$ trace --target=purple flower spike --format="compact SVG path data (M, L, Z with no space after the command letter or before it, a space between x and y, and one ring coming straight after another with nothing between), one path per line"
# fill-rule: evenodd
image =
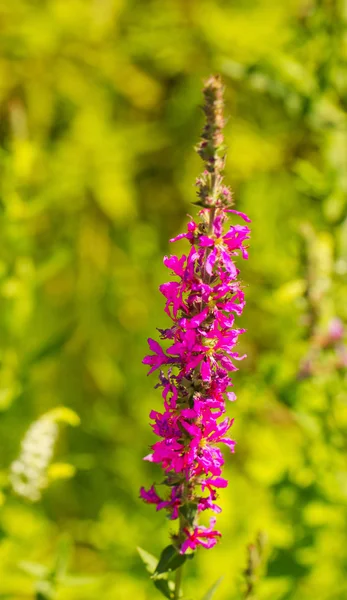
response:
M229 374L237 370L235 362L244 359L237 351L238 337L246 330L235 327L234 321L242 314L245 303L239 272L240 259L247 259L247 242L251 234L248 226L235 223L226 226L228 218L240 218L249 223L250 219L243 213L232 209L232 193L223 183L224 154L222 128L224 123L222 112L223 104L221 83L218 77L211 77L204 87L206 124L197 151L206 164L203 173L197 180L200 222L188 222L187 233L180 234L170 240L174 242L183 238L192 246L188 255L164 257L164 263L175 279L161 285L160 289L166 300L165 311L172 321L172 327L160 331L163 346L149 338L150 354L144 358L143 363L150 366L150 374L159 368L159 382L156 387L163 387L164 408L162 412L151 411L150 416L154 433L158 438L146 460L160 465L164 473L164 483L170 490L161 499L153 485L147 492L141 487L141 497L148 503L155 504L157 509L165 509L171 520L180 519L179 532L173 535L173 543L181 554L194 550L199 546L212 549L221 535L215 528L215 519L211 519L209 528L199 524L200 514L208 509L218 514L221 510L216 502L219 490L227 487L228 481L221 476L224 461L220 446L225 446L234 453L235 443L228 435L233 421L225 417L226 400L233 401L237 398L229 388L233 385Z

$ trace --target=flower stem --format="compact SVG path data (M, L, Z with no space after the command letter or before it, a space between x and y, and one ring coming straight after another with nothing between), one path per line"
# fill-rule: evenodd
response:
M178 600L180 598L181 592L182 579L183 571L183 563L176 571L175 577L175 581L174 600ZM181 545L184 539L184 531L183 533L184 523L183 518L181 514L180 513L179 520L179 524L178 537L179 545ZM184 488L183 496L185 496L185 492L186 490Z
M181 588L182 579L183 571L183 565L181 565L176 571L175 579L175 583L174 600L178 600L180 598Z

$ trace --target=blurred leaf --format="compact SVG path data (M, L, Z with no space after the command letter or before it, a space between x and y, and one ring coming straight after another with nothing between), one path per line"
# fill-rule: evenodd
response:
M54 569L54 575L57 580L64 579L67 573L71 557L72 551L72 541L69 535L65 535L59 540L58 545L55 564Z
M208 591L203 597L202 600L212 600L213 596L214 598L215 593L219 587L224 578L224 576L221 576L212 586Z
M21 569L30 575L34 576L36 578L44 579L48 576L49 572L49 569L45 566L38 563L35 563L27 561L20 561L18 565Z
M148 572L152 574L154 573L158 564L158 559L143 549L139 547L137 547L138 554L145 565Z
M37 350L32 353L28 360L29 365L32 365L43 360L55 355L58 352L62 350L64 346L68 341L71 337L75 326L74 325L70 325L62 330L62 331L57 333L56 336L52 336L41 348Z

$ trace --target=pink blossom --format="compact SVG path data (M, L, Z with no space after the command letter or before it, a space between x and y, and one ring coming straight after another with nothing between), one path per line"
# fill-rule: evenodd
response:
M154 339L149 339L148 342L150 348L154 353L154 355L150 355L146 356L143 360L143 364L151 365L151 370L147 373L149 374L164 364L169 363L169 358L165 354L160 345Z
M237 320L245 307L245 297L239 277L241 259L248 259L247 244L250 234L248 226L234 223L236 215L248 223L250 219L244 213L231 209L232 197L230 190L223 183L221 149L217 151L213 145L222 139L218 128L222 122L220 118L207 129L213 135L208 144L205 135L197 150L205 162L205 169L197 182L199 204L203 206L199 213L199 223L191 218L186 230L169 241L187 240L190 245L190 252L181 256L172 255L164 257L164 264L168 269L173 280L162 284L159 288L165 299L165 311L171 321L171 326L160 330L160 344L152 339L148 340L150 352L142 362L150 367L149 373L157 370L160 376L156 387L161 387L164 404L163 410L151 410L150 416L153 432L157 438L145 460L159 465L163 472L163 482L170 490L166 498L160 498L153 485L147 492L142 487L140 494L144 500L167 512L169 519L180 519L180 531L173 541L183 554L200 546L212 548L221 535L215 528L215 519L211 519L209 528L199 525L200 514L208 509L219 514L218 493L229 483L222 476L224 461L222 447L234 452L236 442L228 436L234 420L225 416L227 400L234 401L237 397L230 389L232 385L231 374L238 369L235 363L246 357L239 352L238 339L246 330L238 327ZM339 330L335 328L332 335L339 335ZM226 227L229 217L232 222Z
M157 504L161 502L161 499L156 492L154 485L152 485L150 489L146 491L144 487L141 487L140 491L140 495L142 499L146 502L150 504Z
M182 504L182 495L181 490L179 486L174 486L171 490L171 494L169 500L160 502L157 507L157 511L163 508L169 509L170 513L170 519L177 519L179 516L179 508Z
M220 532L214 529L213 528L216 521L213 517L210 521L210 526L209 528L202 526L195 527L192 531L185 529L186 539L183 543L181 549L181 553L184 554L188 549L195 550L199 544L200 545L206 548L212 548L217 542L217 538L221 536Z

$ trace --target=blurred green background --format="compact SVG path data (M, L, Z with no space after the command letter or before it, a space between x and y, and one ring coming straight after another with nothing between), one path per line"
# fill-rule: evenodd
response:
M237 453L226 461L230 487L222 491L221 542L215 549L203 552L186 568L185 587L187 599L198 600L217 577L225 576L215 600L241 599L247 546L262 529L268 536L267 572L257 587L258 600L342 600L346 598L347 411L346 352L342 338L336 343L324 342L332 317L347 322L347 60L347 0L69 0L1 0L0 5L0 175L1 185L0 216L0 482L3 487L0 511L0 599L45 598L37 592L45 569L71 546L68 576L57 587L57 600L159 600L135 550L137 544L157 555L167 542L170 524L138 499L138 489L159 477L155 467L141 460L154 440L147 419L151 408L160 409L162 396L140 362L147 349L146 339L167 323L158 284L168 279L161 258L170 251L168 239L185 227L186 213L194 213L194 181L202 166L193 149L202 128L201 89L204 77L219 71L226 85L226 141L229 148L226 176L234 191L236 207L252 217L251 259L241 267L249 301L240 324L247 328L241 347L249 356L233 379L239 400L228 407L234 422ZM7 474L29 425L58 404L72 408L81 417L81 427L62 429L55 460L75 466L74 478L54 480L36 504L9 493Z

